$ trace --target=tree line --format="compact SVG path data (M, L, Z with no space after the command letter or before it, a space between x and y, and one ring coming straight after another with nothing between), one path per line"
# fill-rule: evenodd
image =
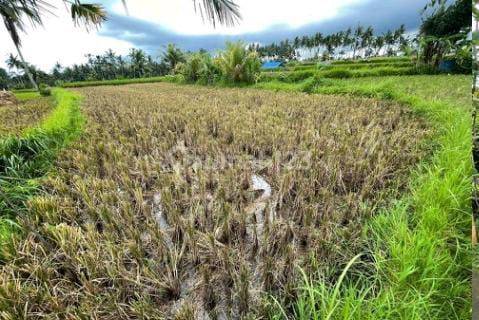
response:
M24 67L28 68L29 72L36 83L44 83L50 85L61 85L62 82L69 82L136 78L162 76L173 72L177 64L186 62L188 56L192 54L191 52L184 52L174 44L169 44L163 52L157 57L147 54L144 50L140 49L132 48L126 56L115 53L111 48L102 54L94 55L90 54L86 55L86 62L63 67L59 62L55 64L50 73L46 73L35 66L27 62L22 62L18 57L11 54L5 62L10 72L0 68L0 89L10 87L19 88L30 87L30 81L28 75L24 71ZM200 52L205 52L205 50L200 50Z
M304 51L309 57L316 58L322 57L323 59L353 57L351 58L376 56L383 54L390 56L394 55L399 51L411 52L412 40L405 35L406 30L404 25L400 25L397 29L388 31L382 34L375 34L373 27L371 26L366 27L359 25L355 28L351 28L334 33L326 35L320 32L307 36L297 36L293 39L286 39L279 42L266 45L254 44L251 46L263 57L267 57L279 59L297 59Z

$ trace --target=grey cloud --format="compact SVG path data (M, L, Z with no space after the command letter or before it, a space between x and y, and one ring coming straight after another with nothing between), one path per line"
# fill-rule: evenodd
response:
M153 54L168 43L175 43L185 50L196 50L203 48L212 51L223 47L226 41L242 40L246 42L254 42L267 43L297 36L313 34L318 31L327 34L360 24L365 25L372 25L377 32L384 32L388 29L396 28L401 24L405 24L408 31L417 30L421 21L420 11L428 0L371 0L342 10L339 15L331 19L305 25L299 28L292 28L285 25L274 25L263 31L236 35L185 35L176 33L157 24L131 17L116 15L111 15L108 21L98 34L131 42L134 46L142 48Z

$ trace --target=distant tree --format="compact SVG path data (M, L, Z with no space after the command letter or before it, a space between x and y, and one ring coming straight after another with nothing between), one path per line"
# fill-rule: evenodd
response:
M377 57L380 53L385 44L385 38L383 35L379 35L374 38L372 45L375 51L376 52L374 53Z
M382 36L384 36L384 40L386 47L386 52L388 56L392 55L393 50L392 47L395 43L395 39L394 34L391 30L389 30Z
M471 29L472 8L470 0L458 0L448 6L448 1L441 1L437 0L430 3L429 7L432 8L432 12L426 16L423 20L420 30L422 57L425 62L437 66L443 56L461 43L466 40L467 36Z
M1 90L9 88L8 87L8 85L10 81L10 78L6 70L2 68L0 68L0 88Z
M232 43L228 42L225 50L221 52L217 61L223 75L226 81L237 83L242 82L251 83L255 81L260 71L261 64L256 52L247 51L245 44L241 42Z
M0 0L0 15L22 62L23 68L29 79L33 87L38 91L38 87L29 69L26 65L21 48L20 31L25 31L25 19L35 26L44 24L42 18L44 13L50 13L54 7L51 0ZM241 18L238 5L232 0L193 0L195 10L198 10L202 17L210 22L215 26L217 22L226 25L235 25ZM65 5L69 8L71 17L75 25L84 25L87 29L100 26L107 18L106 12L101 4L86 3L81 0L62 0ZM122 0L126 12L128 13L128 9L126 5L126 1Z
M360 42L359 48L366 51L372 50L371 49L373 41L373 39L374 31L371 25L364 30L360 36L361 37Z
M36 0L2 0L0 3L0 15L16 49L22 63L23 68L29 79L33 87L38 90L38 87L26 63L21 50L21 41L19 32L25 30L25 19L29 20L34 25L42 25L42 13L48 11L53 7L49 2ZM87 26L98 25L106 19L106 15L102 7L96 4L88 4L82 3L78 0L66 1L64 3L70 6L71 16L76 25L83 24Z
M174 44L168 44L168 45L166 49L164 53L163 51L163 61L169 66L170 70L174 70L177 64L181 62L185 62L186 60L185 54Z
M355 59L357 50L360 46L363 33L363 27L359 25L358 25L354 31L352 40L351 42L353 54L353 59Z
M130 51L128 56L130 59L131 68L133 73L133 77L143 77L147 71L146 67L148 62L147 57L144 51L140 49L138 49L132 48Z
M52 75L55 79L56 80L63 80L62 77L62 70L63 68L59 62L56 62L52 70Z

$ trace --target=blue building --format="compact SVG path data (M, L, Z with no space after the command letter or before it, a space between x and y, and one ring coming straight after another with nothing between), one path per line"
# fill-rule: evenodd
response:
M261 68L267 70L272 70L280 68L284 66L284 63L281 61L267 61L262 64Z

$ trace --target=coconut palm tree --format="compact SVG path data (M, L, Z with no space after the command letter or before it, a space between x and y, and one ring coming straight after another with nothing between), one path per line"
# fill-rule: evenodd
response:
M352 44L353 57L351 58L355 59L356 55L356 52L359 48L361 40L364 30L362 26L360 25L358 25L354 31L352 42L351 44Z
M384 47L385 43L385 38L383 35L379 35L375 37L373 41L373 46L375 50L375 56L377 56L379 55L382 48Z
M365 52L369 51L373 38L374 31L372 27L373 26L368 26L363 32L360 37L361 37L360 46L359 48L365 50Z
M164 53L163 51L163 61L169 65L170 69L170 70L174 70L177 64L181 62L185 62L186 60L184 53L177 47L173 44L168 44L167 48L166 49Z
M28 67L21 50L21 41L19 31L25 31L25 19L28 19L32 25L42 25L42 13L50 11L54 7L46 1L42 0L4 0L0 2L0 15L8 32L13 42L22 63L24 72L26 73L33 87L38 91L38 87ZM106 19L106 13L100 5L82 3L78 0L68 1L64 1L70 5L71 15L75 25L83 24L88 27L100 25Z
M26 21L28 19L33 26L43 25L42 17L44 13L50 13L54 7L51 3L51 0L0 0L0 14L5 26L11 37L23 65L23 68L34 88L39 89L27 67L25 60L21 51L21 41L19 31L25 31ZM203 18L209 21L216 27L217 22L224 25L235 25L241 18L238 5L232 0L193 0L195 9L200 13ZM98 4L84 3L83 0L62 0L70 9L70 13L73 21L76 26L83 25L88 29L99 26L107 19L107 15L102 5ZM126 5L126 0L122 0L126 12L128 15L128 8Z
M21 61L22 66L24 71L27 75L31 83L37 91L38 87L32 76L21 51L21 41L19 31L24 31L25 25L23 18L27 17L32 23L37 24L41 23L41 19L37 4L33 1L0 1L0 15L2 18L5 26L10 35Z

